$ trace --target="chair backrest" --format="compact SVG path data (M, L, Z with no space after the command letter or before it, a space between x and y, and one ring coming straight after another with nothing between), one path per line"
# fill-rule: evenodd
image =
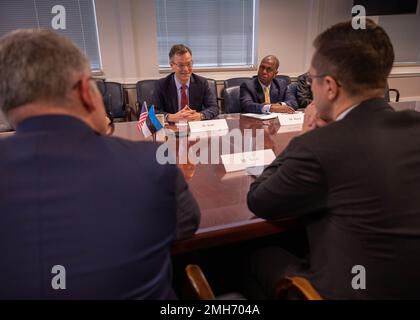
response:
M286 277L281 279L278 284L277 289L277 294L276 294L279 299L290 299L313 300L323 300L317 291L316 291L308 280L302 277L295 276L293 277Z
M209 79L207 79L211 92L213 93L217 100L217 89L216 80L212 79L207 78Z
M105 82L106 92L107 97L106 102L107 106L106 106L111 113L114 118L126 118L126 109L125 111L126 104L124 95L124 91L121 83L113 82Z
M105 81L102 79L96 79L96 84L98 88L98 89L103 97L105 98L106 94L106 90Z
M390 102L391 101L390 96L390 91L395 92L396 96L395 97L395 102L399 102L400 94L398 89L389 88L389 84L387 83L385 90L384 98L386 102Z
M138 101L139 113L144 102L145 100L148 107L149 107L154 103L153 98L155 87L157 80L141 80L136 83L137 103Z
M215 296L206 278L201 269L198 265L190 264L185 268L188 281L194 293L198 299L203 300L214 300Z
M282 79L286 81L288 85L291 84L291 80L289 76L285 75L278 75L274 78L278 79Z
M235 77L237 78L232 78L224 80L224 87L225 89L231 87L235 86L239 86L244 82L248 80L252 80L252 78L250 77Z
M232 86L234 87L229 87L224 89L223 93L224 99L224 103L225 113L239 113L241 112L240 101L240 86Z

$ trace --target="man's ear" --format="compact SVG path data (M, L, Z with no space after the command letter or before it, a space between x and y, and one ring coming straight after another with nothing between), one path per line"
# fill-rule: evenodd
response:
M328 100L330 100L331 101L336 99L338 94L338 87L339 87L336 80L330 76L326 76L324 79L326 85L327 95Z
M94 90L91 86L90 80L92 79L88 77L84 77L80 80L80 84L78 89L81 101L84 107L88 113L95 111L96 107L94 101L94 97L93 95L95 94Z

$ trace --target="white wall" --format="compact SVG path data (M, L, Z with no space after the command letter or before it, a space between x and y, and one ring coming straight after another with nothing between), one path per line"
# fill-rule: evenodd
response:
M157 33L154 0L96 0L96 8L103 69L108 80L126 83L134 83L139 80L160 78L167 75L159 72L158 65ZM260 0L258 35L258 61L267 54L276 54L280 60L280 73L294 77L307 71L312 53L312 42L317 34L336 22L345 20L351 17L352 0ZM398 88L402 95L402 100L420 100L420 67L394 67L390 81L390 86ZM202 75L214 79L221 80L232 77L255 75L256 71L218 71L196 72Z

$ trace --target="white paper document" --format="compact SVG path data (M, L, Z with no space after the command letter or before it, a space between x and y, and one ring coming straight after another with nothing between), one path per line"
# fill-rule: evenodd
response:
M275 155L272 149L265 149L263 150L251 151L247 152L221 155L222 162L225 168L226 172L230 172L244 170L248 167L261 166L270 164L275 158Z
M226 130L230 129L228 127L227 121L224 119L217 119L215 120L210 120L198 121L188 122L190 128L190 132L192 133L208 131Z
M261 120L265 120L274 119L277 117L277 113L261 114L250 113L246 113L241 115L243 115L243 116L257 119Z

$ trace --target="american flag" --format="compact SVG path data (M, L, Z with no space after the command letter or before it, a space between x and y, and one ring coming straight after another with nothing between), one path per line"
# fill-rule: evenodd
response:
M148 110L146 102L144 101L141 111L137 126L138 130L141 131L142 131L142 127L146 120L148 116Z

